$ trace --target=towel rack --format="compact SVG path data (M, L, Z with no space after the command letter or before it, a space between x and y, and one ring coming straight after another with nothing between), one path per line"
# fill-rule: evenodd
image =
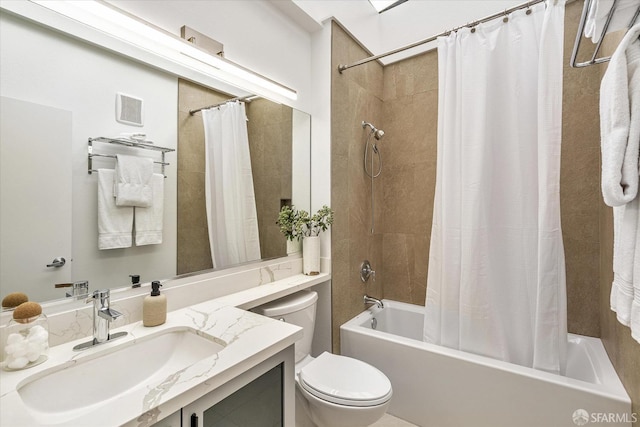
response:
M583 9L572 53L570 66L574 68L579 68L601 63L608 62L611 58L611 56L597 58L599 52L604 38L617 7L619 0L614 0L612 4L611 9L607 15L607 19L603 28L602 35L596 46L591 59L588 61L578 63L577 58L581 43L588 14L590 7L594 0L585 0ZM637 20L640 14L640 5L629 23L628 28L631 28Z
M98 142L118 145L161 152L161 161L154 161L155 164L160 164L162 172L166 179L165 170L165 166L170 165L165 160L165 153L177 151L172 148L163 147L155 145L149 142L139 142L126 139L101 137L88 139L88 174L92 174L94 172L99 172L95 169L93 169L93 157L101 157L116 158L117 155L93 153L93 143Z

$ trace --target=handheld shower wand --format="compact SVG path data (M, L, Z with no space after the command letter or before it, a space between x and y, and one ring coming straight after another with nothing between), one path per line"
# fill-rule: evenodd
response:
M382 129L378 129L372 124L363 120L361 124L363 128L369 127L371 130L367 137L364 156L364 168L366 175L371 178L371 233L373 236L375 227L374 210L374 178L378 177L382 170L382 157L380 151L379 151L375 141L381 140L384 135L384 131ZM374 154L378 155L378 171L374 173ZM371 147L372 154L370 156L370 168L367 170L367 160L369 153L369 147ZM375 140L371 140L372 135L374 136Z

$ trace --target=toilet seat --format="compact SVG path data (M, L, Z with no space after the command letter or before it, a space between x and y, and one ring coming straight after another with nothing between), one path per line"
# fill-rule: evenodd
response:
M391 383L385 375L373 366L356 359L325 352L302 368L299 373L299 384L303 389L318 398L339 405L358 407L365 407L381 405L389 400L392 394Z

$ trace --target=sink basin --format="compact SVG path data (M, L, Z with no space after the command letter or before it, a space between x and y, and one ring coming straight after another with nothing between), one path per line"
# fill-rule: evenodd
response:
M154 386L171 375L184 369L222 350L224 345L196 334L195 330L187 329L173 329L119 345L117 340L111 349L108 344L100 348L105 350L78 359L72 364L66 364L26 379L17 389L18 394L28 408L39 413L46 421L57 422L71 419L95 406L142 387ZM71 387L72 392L66 391L66 387Z

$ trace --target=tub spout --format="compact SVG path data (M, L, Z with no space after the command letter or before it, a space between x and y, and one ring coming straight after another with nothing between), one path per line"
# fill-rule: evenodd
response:
M374 304L379 308L384 308L384 304L382 301L382 300L372 297L369 296L365 294L364 297L364 304Z

